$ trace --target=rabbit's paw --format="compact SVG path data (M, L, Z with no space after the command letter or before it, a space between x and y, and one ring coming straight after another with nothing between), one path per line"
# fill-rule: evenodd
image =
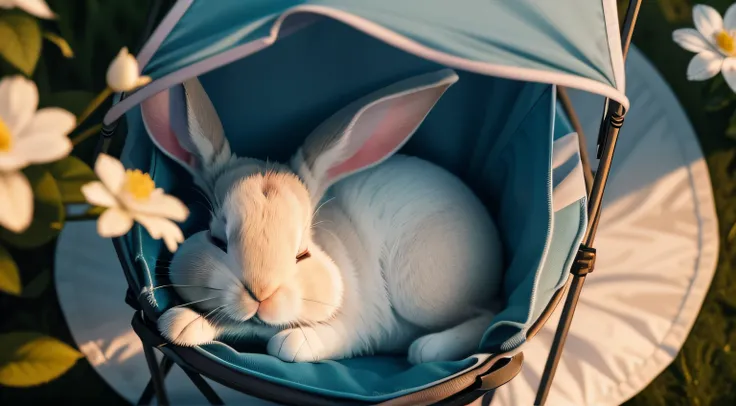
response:
M188 308L172 308L163 313L159 318L157 323L159 330L166 339L175 344L188 347L206 344L210 343L214 341L218 333L217 329L200 314Z
M462 359L466 356L466 348L456 336L448 331L438 333L428 334L417 339L410 345L408 355L408 361L414 365L430 362L455 361Z
M313 328L307 327L302 327L281 331L270 339L267 345L267 353L286 362L312 362L319 361L322 353L323 347L322 341Z

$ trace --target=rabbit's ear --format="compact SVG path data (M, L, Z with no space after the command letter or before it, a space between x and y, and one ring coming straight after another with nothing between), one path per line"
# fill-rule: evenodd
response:
M144 125L155 144L165 153L191 170L205 175L215 172L232 158L230 148L224 134L223 127L211 101L199 81L195 78L161 92L143 102L141 108Z
M436 103L448 88L458 80L457 74L451 69L444 69L439 71L421 75L401 81L366 96L352 103L329 118L307 137L305 143L292 160L292 167L302 178L310 191L313 202L318 201L329 186L348 175L373 166L385 160L402 147L415 132Z

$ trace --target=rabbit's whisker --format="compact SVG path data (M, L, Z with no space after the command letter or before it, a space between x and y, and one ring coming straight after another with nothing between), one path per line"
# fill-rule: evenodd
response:
M302 298L302 300L319 304L332 307L336 309L338 309L338 306L336 305L331 304L315 300L311 299Z
M198 316L188 323L187 324L177 336L175 340L174 341L178 340L178 339L190 325L201 318L203 318L203 315L200 313ZM224 305L217 308L208 314L208 315L213 312L224 306ZM206 317L208 316L204 316L204 317L205 323L206 321ZM204 326L202 323L201 328L202 330Z
M315 353L313 348L312 348L306 333L302 327L301 325L297 325L300 330L301 330L303 335L304 335L305 341L310 349L310 350L314 358ZM297 350L295 356L298 354L299 350Z
M321 220L311 225L311 228L313 228L319 225L319 224L328 223L332 223L332 221L326 220Z
M197 285L192 285L170 284L165 284L167 285L163 285L157 286L151 289L152 290L154 291L159 289L162 288L172 287L177 288L198 288L203 289L221 291L226 289L215 288Z
M190 302L177 305L170 307L173 308L184 307L189 305L196 304L215 299L220 298L220 296L214 296L208 298Z
M206 194L202 192L199 188L195 187L192 187L193 191L194 190L202 196L207 204L208 204L211 213L214 208L214 207L212 203Z
M204 316L205 320L206 319L218 311L228 306L226 305L222 305L217 307L216 308L209 312L205 315Z
M340 240L335 233L330 230L322 227L316 227L323 231L328 233L334 238L337 240Z
M313 214L313 218L316 217L319 212L320 209L328 203L335 199L335 197L334 197L327 199L327 200L320 204L314 212Z

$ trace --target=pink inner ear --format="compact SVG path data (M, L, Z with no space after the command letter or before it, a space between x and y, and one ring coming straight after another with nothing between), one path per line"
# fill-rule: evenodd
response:
M151 135L159 146L174 157L190 165L193 165L193 156L180 145L170 123L169 94L169 90L164 90L149 98L144 101L141 106L141 111L143 119Z
M436 88L432 88L388 101L386 103L391 103L383 117L372 118L380 120L376 125L360 121L371 121L370 112L365 112L356 124L353 131L358 131L362 128L374 128L374 131L356 153L345 161L329 169L327 173L329 181L344 174L351 173L376 163L388 157L412 135L424 119L429 111L447 87L443 86Z

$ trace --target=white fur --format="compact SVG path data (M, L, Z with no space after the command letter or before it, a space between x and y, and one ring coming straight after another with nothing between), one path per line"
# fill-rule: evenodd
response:
M188 308L172 308L162 314L158 321L158 324L165 338L176 344L185 345L194 342L201 344L205 344L213 342L219 334L219 329L210 323L200 314Z
M502 265L501 244L496 227L478 198L456 177L433 163L397 154L375 166L352 175L331 186L320 182L326 173L317 173L301 149L292 161L293 168L247 158L229 159L214 183L214 216L209 229L187 239L175 254L170 268L171 278L180 296L203 313L197 318L180 307L167 311L159 320L159 327L167 338L180 345L200 345L222 337L252 337L268 341L267 352L287 362L315 361L389 352L407 352L411 363L460 359L473 354L493 315L490 309L501 286ZM329 167L344 158L329 149L329 143L314 142L305 144L328 149L309 153L318 157L319 166ZM202 162L224 162L210 158L213 150L201 150ZM214 245L209 234L226 242L227 253ZM312 256L297 263L296 256L307 248ZM205 144L212 145L227 141L217 139ZM329 190L327 197L313 190Z

